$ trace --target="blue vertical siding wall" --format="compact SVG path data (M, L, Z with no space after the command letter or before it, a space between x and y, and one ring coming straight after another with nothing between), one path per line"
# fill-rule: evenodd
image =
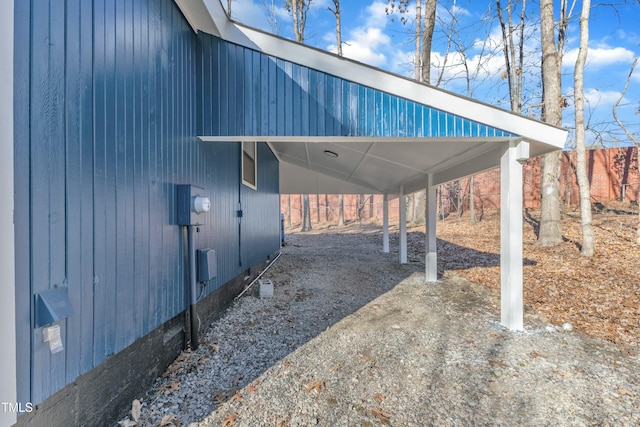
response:
M20 401L38 403L185 309L184 229L176 225L176 184L190 183L207 189L213 205L196 237L196 247L217 249L219 276L205 287L205 296L279 248L278 162L265 144L258 145L259 187L250 191L240 183L240 145L232 143L207 144L196 140L196 116L201 104L196 103L196 92L200 89L202 58L198 39L172 0L44 0L16 2L16 204L17 258L18 376ZM74 314L60 323L65 351L51 355L40 329L33 329L33 295L57 286L67 286ZM234 122L246 104L242 97L225 118ZM241 220L235 215L241 203L246 214ZM251 119L241 127L255 126Z
M199 112L197 126L199 135L312 136L430 137L510 137L510 133L428 106L428 98L421 104L383 92L294 63L273 57L203 33L199 34L203 74L200 82L202 89L198 94ZM234 114L242 120L233 120Z

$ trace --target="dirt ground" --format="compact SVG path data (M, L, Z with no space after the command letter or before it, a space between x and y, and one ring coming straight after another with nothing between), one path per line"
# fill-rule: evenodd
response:
M581 232L579 212L576 207L566 211L562 220L563 242L557 247L541 247L536 245L539 211L527 209L524 213L523 247L524 265L524 295L525 313L534 313L544 321L560 325L568 322L588 335L628 346L630 352L637 352L640 347L640 248L634 241L638 221L637 208L610 206L594 211L593 222L596 238L596 255L589 258L580 255ZM455 213L437 223L437 244L439 272L453 271L475 284L491 291L491 303L499 311L500 273L499 265L500 241L500 220L498 211L485 211L479 221L473 225L467 212L460 217ZM424 262L424 225L408 226L408 250L409 262ZM335 229L334 225L315 224L313 234ZM397 224L390 226L392 250L397 243ZM381 226L381 220L363 220L359 227ZM300 227L293 227L287 232L298 232ZM359 224L347 224L352 227Z

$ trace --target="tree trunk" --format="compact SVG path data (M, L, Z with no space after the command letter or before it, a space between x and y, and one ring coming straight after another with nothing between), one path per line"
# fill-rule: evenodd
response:
M636 147L636 159L639 172L640 170L640 140L633 135L621 121L617 115L617 108L625 95L637 64L640 59L640 55L634 59L632 64L623 90L613 107L613 114L614 118L620 127L631 141L633 141ZM636 234L636 244L640 245L640 185L637 190L636 201L639 207L638 224ZM640 108L637 113L640 114Z
M325 194L325 222L329 223L329 217L330 211L329 207L328 194Z
M340 193L338 202L339 206L338 205L339 212L338 225L342 227L345 223L344 218L344 195Z
M291 195L289 194L287 195L288 201L287 206L288 224L289 227L291 227Z
M316 194L316 199L317 217L317 222L320 223L321 221L321 216L320 218L321 213L320 208L320 199L319 194Z
M421 224L425 223L426 201L426 191L421 190L414 193L414 208L415 214L414 212L413 220L414 224Z
M412 194L407 194L406 201L407 199L407 221L409 222L413 222L415 207L415 193L410 193Z
M421 70L422 66L421 62L421 41L422 21L421 8L422 4L422 0L416 0L416 6L415 29L415 37L414 72L414 79L420 82L421 78Z
M341 36L341 11L340 7L339 0L333 0L334 9L328 8L335 16L336 27L335 32L336 30L336 37L337 53L339 56L343 56Z
M554 23L553 0L540 0L540 13L542 60L543 102L543 120L548 123L560 127L562 120L562 108L563 100L561 90L560 70L561 64L554 40ZM542 156L541 202L541 217L538 236L538 244L542 246L555 246L562 242L561 216L560 205L560 181L561 152L557 151Z
M474 186L475 184L473 175L471 175L469 179L469 200L470 216L472 224L478 223L477 222L477 220L475 212L475 195Z
M434 28L435 28L436 16L436 0L426 0L424 19L423 39L422 46L422 56L421 60L422 66L422 81L425 83L430 84L431 52Z
M294 31L294 35L297 42L301 43L305 40L300 32L299 24L298 7L298 0L291 0L291 6L293 22Z
M369 204L369 219L372 219L374 216L374 194L372 194L370 195Z
M309 196L310 195L307 194L303 195L303 221L302 232L307 232L311 230L312 228L310 218L310 205Z
M589 180L587 176L586 163L585 127L584 118L584 68L588 52L589 30L589 22L590 0L583 0L580 22L580 45L574 73L575 116L577 164L576 172L580 195L582 238L581 256L593 256L595 251L595 239L592 225L592 221Z

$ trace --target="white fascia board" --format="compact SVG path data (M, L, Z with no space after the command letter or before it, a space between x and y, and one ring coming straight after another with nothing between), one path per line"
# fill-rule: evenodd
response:
M210 3L210 0L204 2L200 0L174 0L174 1L181 11L192 28L194 32L200 31L220 37L221 34L217 27L216 22L221 22L220 17L214 17L212 12L216 11L216 9L207 7L206 3Z
M14 79L14 1L2 1L0 5L0 74L2 78L0 82L0 198L4 201L0 206L0 259L0 299L2 306L0 313L0 340L3 344L0 349L0 402L17 403L16 327L15 304L15 250L14 241L15 237L13 217L14 213L14 131L13 127L14 113L13 109L14 97L13 89ZM17 419L17 413L0 409L0 425L13 425Z
M418 142L441 143L445 144L455 142L477 142L479 138L458 137L454 138L426 137L380 137L358 136L273 136L251 135L219 136L203 136L196 136L200 140L204 142L230 142L253 141L265 142L269 143L276 142L305 143L337 143L342 144L351 142L355 143L364 142L387 143ZM487 138L482 138L482 142L498 143L502 143L508 140L504 137L489 137Z

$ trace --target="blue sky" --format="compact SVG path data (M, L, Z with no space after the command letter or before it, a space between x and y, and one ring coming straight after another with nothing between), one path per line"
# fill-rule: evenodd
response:
M502 78L505 68L502 54L501 37L495 10L495 0L440 0L437 13L437 21L432 52L432 70L431 83L446 89L509 109L506 79ZM591 142L607 145L628 144L613 119L612 107L619 98L634 58L640 54L640 1L628 0L616 7L600 6L593 0L590 23L590 43L585 75L586 116L591 130L588 135ZM387 15L388 0L341 0L343 56L405 76L413 76L414 29L412 20L416 12L410 11L406 16L411 20L403 26L398 15ZM232 18L244 23L287 38L293 38L291 18L283 7L284 0L232 0ZM538 15L539 11L538 3L530 0L527 10L529 24L525 30L526 64L524 68L525 89L523 113L536 117L540 112L540 49ZM332 52L336 52L335 17L327 8L333 5L332 0L314 0L308 18L305 36L307 44ZM564 126L573 128L573 72L579 39L579 18L581 2L577 1L570 24L563 62L563 90L569 106L565 109ZM631 131L640 138L640 115L635 114L640 105L640 65L633 76L625 97L618 108L618 115ZM276 20L268 20L270 10Z

